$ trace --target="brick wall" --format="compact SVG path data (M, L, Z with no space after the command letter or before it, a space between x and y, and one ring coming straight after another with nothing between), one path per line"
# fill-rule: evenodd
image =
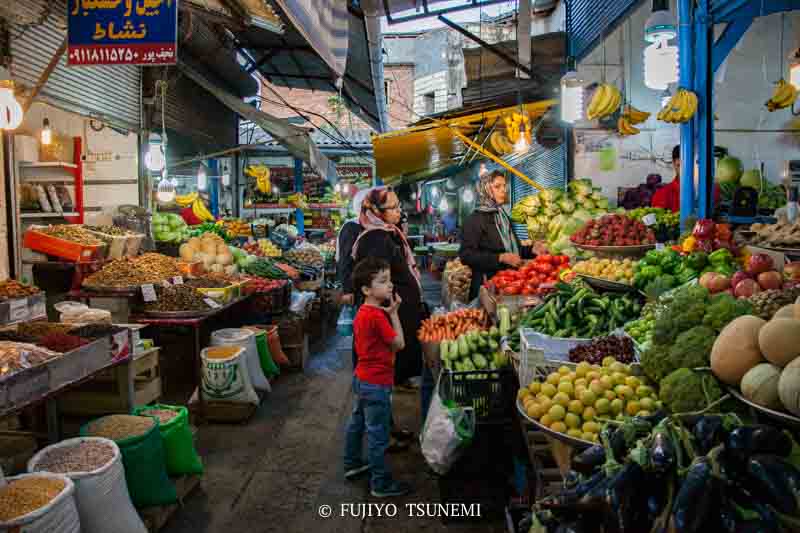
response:
M418 118L413 112L414 102L414 65L384 65L384 79L387 90L387 97L390 129L400 129L407 126Z

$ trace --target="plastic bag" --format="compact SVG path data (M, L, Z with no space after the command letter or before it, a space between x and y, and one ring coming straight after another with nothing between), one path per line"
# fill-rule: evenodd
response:
M256 326L244 326L244 329L247 329L253 332L262 370L267 378L273 378L279 375L280 371L273 358L268 344L267 333L265 330Z
M163 440L166 458L166 465L168 473L173 476L192 474L201 474L205 471L202 462L194 446L194 441L189 424L188 412L187 407L158 404L153 405L141 406L134 408L133 414L140 416L152 416L147 414L147 410L166 410L176 412L176 416L167 422L159 424L159 430Z
M420 438L422 453L430 467L437 473L441 475L445 475L460 456L464 449L468 447L474 435L476 424L474 409L456 406L450 402L445 402L440 393L441 376L436 387Z
M291 300L289 310L293 313L300 315L304 315L308 304L316 297L315 292L303 291L293 291L291 294Z
M338 335L345 337L353 335L353 330L354 310L352 306L348 305L343 305L340 312L337 322L337 331Z

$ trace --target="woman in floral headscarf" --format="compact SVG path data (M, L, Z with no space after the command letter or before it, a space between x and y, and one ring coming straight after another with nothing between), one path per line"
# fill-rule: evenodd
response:
M511 221L504 205L507 201L507 183L505 175L497 170L481 177L477 187L478 197L478 205L475 212L468 217L464 224L462 243L460 250L461 261L472 269L472 281L470 291L470 299L477 297L480 287L484 280L490 278L505 266L518 267L524 258L532 257L531 249L521 245L513 230Z

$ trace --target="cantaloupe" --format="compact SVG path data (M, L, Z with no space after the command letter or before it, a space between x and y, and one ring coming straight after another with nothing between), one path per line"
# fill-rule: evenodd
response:
M768 363L761 363L750 369L744 376L741 381L741 391L743 396L756 404L772 409L781 409L782 405L779 395L778 387L782 369L775 365Z
M800 358L798 358L788 364L783 370L780 377L778 387L779 396L784 408L795 415L800 416Z
M787 304L778 310L772 318L798 318L794 315L797 311L798 306L795 304Z
M721 380L730 385L738 386L743 376L752 368L763 361L758 342L759 332L766 322L761 318L750 315L745 315L734 320L725 327L715 341L712 350L710 359L712 371Z
M778 318L770 321L761 328L759 332L759 346L762 354L766 360L780 367L784 367L790 362L800 355L800 321L792 318Z

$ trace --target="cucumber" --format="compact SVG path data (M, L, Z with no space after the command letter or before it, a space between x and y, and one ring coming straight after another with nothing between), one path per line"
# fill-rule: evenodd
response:
M445 340L443 340L440 344L440 358L441 360L445 360L449 359L450 355L449 354L449 341Z
M468 357L470 352L466 337L463 334L458 337L458 341L459 355L462 359Z

